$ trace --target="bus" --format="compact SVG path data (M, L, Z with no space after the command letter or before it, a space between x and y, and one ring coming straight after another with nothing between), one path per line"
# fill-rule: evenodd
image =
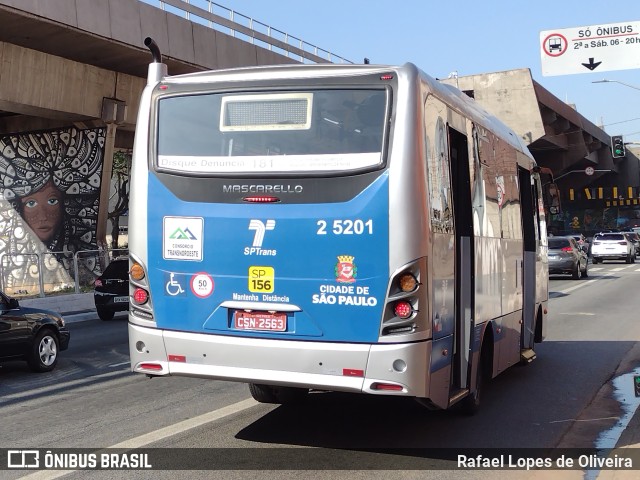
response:
M257 402L282 404L301 401L312 391L329 391L412 397L433 410L458 407L472 413L479 408L481 385L513 365L535 359L534 344L544 339L548 299L547 239L540 169L518 136L464 93L425 74L414 65L278 65L208 71L170 76L154 41L146 39L153 56L139 108L132 164L129 231L130 283L129 339L132 371L152 376L185 376L244 382Z

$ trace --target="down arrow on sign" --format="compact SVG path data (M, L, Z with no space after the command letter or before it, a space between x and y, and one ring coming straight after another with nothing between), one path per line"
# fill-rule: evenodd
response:
M599 66L602 62L595 62L594 64L594 58L589 58L589 63L582 63L582 65L592 71Z

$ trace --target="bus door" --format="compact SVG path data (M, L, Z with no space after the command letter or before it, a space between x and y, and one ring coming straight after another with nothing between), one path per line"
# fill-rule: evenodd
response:
M532 185L531 171L518 166L518 179L520 187L520 200L522 208L523 246L523 267L522 271L523 293L523 323L521 343L521 350L533 349L534 344L536 301L536 275L538 222L538 214L536 192Z
M469 370L471 358L471 335L473 330L474 294L474 281L473 277L475 257L470 171L467 136L449 127L448 132L451 175L456 252L455 275L455 322L453 370L452 374L453 390L469 388Z

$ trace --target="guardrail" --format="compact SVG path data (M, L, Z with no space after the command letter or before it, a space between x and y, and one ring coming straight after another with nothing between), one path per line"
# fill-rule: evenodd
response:
M34 287L38 290L37 295L42 298L48 293L59 293L63 292L72 293L80 293L81 289L86 288L93 289L93 282L96 277L96 272L100 272L112 260L119 257L128 255L128 249L108 249L104 250L97 249L76 251L72 256L70 252L48 252L41 254L36 253L4 254L0 255L0 288L7 294L18 298L35 295ZM34 282L30 283L23 280L21 284L12 286L9 292L9 277L14 270L22 272L28 272L30 277L34 278ZM73 269L73 275L64 265L64 259L68 260Z
M140 0L146 3L158 7L165 11L175 14L195 23L198 23L256 45L266 48L303 63L353 63L353 62L294 36L209 0Z

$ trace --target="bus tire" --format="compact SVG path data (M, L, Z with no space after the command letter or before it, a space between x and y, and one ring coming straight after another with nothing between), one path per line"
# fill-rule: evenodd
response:
M476 390L463 399L460 403L460 411L465 415L470 416L474 415L479 411L481 402L481 396L483 391L491 377L490 370L491 366L490 361L490 356L492 356L492 352L487 346L487 342L492 340L485 338L481 348L479 361L476 373Z
M250 392L253 398L260 403L281 404L293 404L302 403L306 398L309 391L308 389L292 387L282 387L251 383L249 386Z
M481 362L477 369L476 376L476 388L474 392L470 394L461 401L461 412L465 415L470 416L474 415L478 412L480 408L481 398L481 393L483 389L484 379L483 366Z
M268 385L249 383L249 389L252 396L255 400L261 403L268 403L275 404L279 403L274 391L272 387Z
M273 387L278 403L285 404L297 404L301 403L305 401L310 390L306 389L293 387Z

